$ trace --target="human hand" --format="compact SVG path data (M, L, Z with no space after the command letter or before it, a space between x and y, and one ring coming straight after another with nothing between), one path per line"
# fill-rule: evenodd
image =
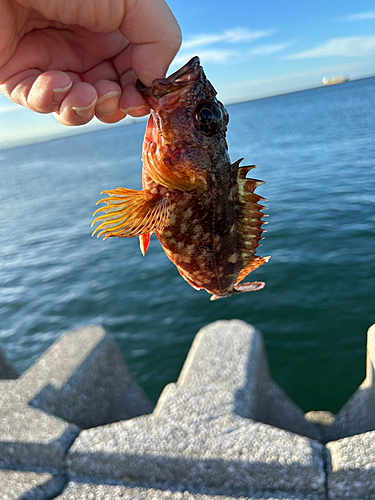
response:
M149 112L149 108L135 87L137 77L146 85L150 85L155 78L163 77L181 44L181 33L176 20L164 0L0 0L0 91L14 102L38 113L52 113L59 122L66 125L80 125L88 122L95 116L104 123L116 123L127 115L142 116Z

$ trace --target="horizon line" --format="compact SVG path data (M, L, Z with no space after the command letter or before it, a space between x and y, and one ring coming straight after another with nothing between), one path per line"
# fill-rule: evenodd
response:
M3 144L0 143L0 151L5 150L53 141L78 135L100 132L104 130L109 130L109 128L106 129L105 124L99 124L95 128L87 130L81 129L81 131L72 129L72 133L69 133L70 128L68 128L66 132L56 133L46 136L40 136L33 139L27 138L18 140L13 143L12 141L8 141ZM324 88L329 88L331 86L321 85L305 88L258 97L252 98L251 97L242 99L238 101L223 103L228 107L249 102L253 102L288 95ZM148 114L143 117L138 117L137 119L126 121L122 120L116 124L111 124L111 128L117 128L121 126L132 125L147 120ZM349 84L352 82L375 78L375 74L367 76L350 79L344 82L332 85L332 87L336 87L338 85Z

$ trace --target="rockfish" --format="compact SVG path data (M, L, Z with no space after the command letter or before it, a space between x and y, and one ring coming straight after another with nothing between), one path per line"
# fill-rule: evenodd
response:
M120 188L104 191L109 197L98 201L108 204L96 211L94 215L101 211L106 214L97 217L93 223L100 222L93 234L117 238L139 236L141 251L145 256L151 234L155 233L169 259L173 262L184 279L195 289L203 289L212 294L211 300L244 292L258 290L264 287L264 282L239 283L251 272L266 262L269 258L255 255L262 233L263 206L258 203L262 198L254 193L255 188L264 182L246 177L249 170L256 166L240 166L241 159L231 164L226 141L228 114L224 106L216 97L217 93L206 77L198 57L194 57L184 66L169 77L156 79L150 87L146 87L138 80L137 87L149 105L151 112L146 129L143 146L143 159L142 191Z

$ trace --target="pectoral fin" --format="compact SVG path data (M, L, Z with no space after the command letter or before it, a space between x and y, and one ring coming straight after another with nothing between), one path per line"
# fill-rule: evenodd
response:
M97 233L97 237L104 235L104 239L111 237L129 237L145 235L162 229L169 224L170 212L170 207L169 194L162 196L153 196L144 191L139 191L122 188L118 188L113 190L102 192L108 194L109 198L101 199L98 203L104 202L108 206L99 208L93 215L101 211L106 213L98 217L93 222L92 226L97 222L101 222L99 226L95 229L92 235ZM144 241L144 251L146 251L148 245L147 238Z
M172 159L168 162L163 162L158 159L155 143L144 146L144 152L143 159L145 163L147 172L155 182L172 190L187 191L192 191L203 192L207 191L209 187L206 177L206 173L204 169L193 169L187 164L178 164L178 168L173 163L173 154L171 154Z

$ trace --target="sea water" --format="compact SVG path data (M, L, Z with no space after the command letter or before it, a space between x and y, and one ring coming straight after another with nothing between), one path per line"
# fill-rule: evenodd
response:
M257 164L252 176L268 182L256 191L268 199L267 232L258 253L263 256L271 255L271 259L248 278L267 282L264 290L210 302L207 292L193 290L180 276L153 236L146 257L141 255L137 238L102 240L90 237L92 215L101 190L119 187L141 189L141 151L145 122L67 138L0 151L0 346L17 369L22 372L65 332L87 324L100 324L113 334L134 376L155 402L165 384L176 380L196 332L203 326L218 319L240 318L262 330L273 377L303 410L324 409L336 412L365 377L366 330L375 320L375 78L359 81L229 106L228 140L232 161L245 157L243 164Z

